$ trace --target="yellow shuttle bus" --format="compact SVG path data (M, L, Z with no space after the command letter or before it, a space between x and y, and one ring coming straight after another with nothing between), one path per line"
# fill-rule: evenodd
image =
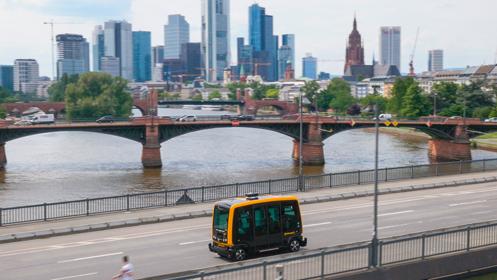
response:
M239 198L226 200L216 203L214 207L213 216L212 236L213 242L209 244L209 250L218 254L223 257L226 257L235 261L241 261L256 253L282 249L286 249L292 252L298 252L300 248L307 245L307 238L303 238L303 228L298 199L292 196L283 197L271 196L259 196L255 194L251 194L243 198Z

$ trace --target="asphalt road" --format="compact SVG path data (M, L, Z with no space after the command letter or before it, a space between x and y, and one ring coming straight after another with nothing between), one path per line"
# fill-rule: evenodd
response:
M207 251L210 235L210 218L197 219L96 232L14 243L0 245L0 279L53 280L76 279L76 280L109 279L119 270L121 257L125 254L130 256L138 278L222 265L232 264ZM495 208L497 204L497 183L485 184L381 196L380 201L379 232L380 238L400 235L497 219ZM304 235L309 238L309 245L305 250L315 249L360 241L370 240L372 232L372 198L365 198L303 206Z

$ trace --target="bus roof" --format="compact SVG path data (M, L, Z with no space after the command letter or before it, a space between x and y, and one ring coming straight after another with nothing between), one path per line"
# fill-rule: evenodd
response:
M240 197L231 199L227 199L216 203L216 206L220 206L226 208L232 208L233 206L238 207L253 205L268 203L274 202L287 201L298 201L298 198L294 196L258 196L250 197Z

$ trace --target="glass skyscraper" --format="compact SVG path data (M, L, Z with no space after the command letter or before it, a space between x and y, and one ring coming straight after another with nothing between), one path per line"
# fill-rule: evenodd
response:
M428 69L428 71L432 72L441 71L444 69L444 57L443 50L439 49L435 49L437 50L429 50Z
M142 31L132 32L133 36L133 77L135 81L140 82L150 81L152 78L152 55L151 36L151 32Z
M207 81L219 81L223 79L224 70L230 66L230 0L202 0L202 48L203 66Z
M253 58L254 56L254 74L260 75L264 80L271 81L276 81L278 78L278 37L273 35L273 16L266 14L265 8L261 7L257 4L254 4L249 7L249 41L254 51Z
M285 79L285 73L288 63L290 63L293 70L296 67L295 62L295 34L282 34L282 45L278 53L278 64L279 70L278 68L279 79Z
M307 54L303 59L303 77L314 80L318 79L317 78L317 58L313 57L312 54Z
M93 59L93 71L101 71L101 60L102 58L105 54L105 50L104 31L101 25L97 25L94 30L93 33L92 43Z
M398 70L401 71L401 27L396 26L392 27L381 27L380 32L380 64L385 65L393 65L397 66Z
M58 55L57 66L57 75L59 79L65 74L70 75L80 74L84 73L89 72L89 45L86 39L82 35L72 34L61 34L56 36L57 48Z
M164 26L164 59L179 59L180 57L182 44L189 43L190 37L190 27L184 16L180 15L168 15L168 24Z
M125 21L109 21L104 23L104 34L105 56L119 58L120 66L120 76L128 80L133 80L133 54L132 31L132 25Z
M0 65L0 87L2 87L7 90L12 91L14 90L14 81L13 83L14 75L14 66L12 65Z

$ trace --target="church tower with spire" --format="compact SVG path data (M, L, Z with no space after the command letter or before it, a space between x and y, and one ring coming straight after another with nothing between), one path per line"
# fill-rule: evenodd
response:
M349 36L349 39L347 43L346 52L346 56L345 73L348 67L352 65L364 65L364 50L362 42L361 36L357 29L357 21L354 15L353 30Z

